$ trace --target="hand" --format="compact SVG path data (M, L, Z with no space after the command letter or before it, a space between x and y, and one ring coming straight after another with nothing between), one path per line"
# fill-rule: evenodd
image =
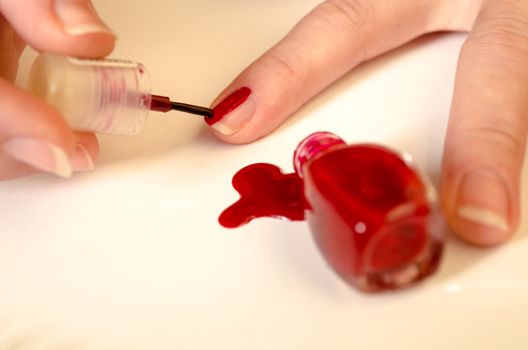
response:
M509 238L518 226L520 178L525 149L528 121L528 2L516 0L327 0L312 11L281 41L240 74L220 95L216 101L222 101L212 127L216 135L225 142L246 143L268 134L307 101L338 78L360 63L401 45L423 34L438 31L471 31L460 55L445 147L440 192L444 209L451 228L466 240L479 245L495 245Z
M113 34L99 18L88 0L0 0L0 169L0 180L19 177L42 171L65 177L71 175L72 171L81 171L91 169L98 152L98 143L94 134L72 132L57 111L43 101L19 89L12 84L16 75L19 57L27 43L36 50L68 55L88 57L103 57L112 51L115 39Z

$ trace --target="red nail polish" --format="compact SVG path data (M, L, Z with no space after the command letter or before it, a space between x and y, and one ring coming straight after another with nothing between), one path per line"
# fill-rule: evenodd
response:
M226 115L235 109L247 100L250 95L252 91L247 87L242 87L231 94L223 100L217 105L213 109L213 118L205 118L205 120L208 125L212 125L219 121Z
M240 170L233 178L232 182L233 186L239 193L241 197L237 202L225 210L219 218L220 224L225 227L234 228L242 225L257 217L267 217L286 218L292 220L304 220L304 211L306 207L303 192L303 180L295 173L285 174L275 165L264 163L256 163L248 166Z
M219 217L223 226L234 227L260 216L279 216L301 221L305 215L308 221L314 238L320 250L335 271L347 282L363 291L374 292L404 287L422 279L433 273L439 264L445 230L439 210L428 196L427 187L418 174L401 155L384 147L375 145L347 145L338 137L330 133L320 132L311 135L300 143L294 154L295 174L283 174L275 166L267 164L255 164L241 170L232 180L242 198Z

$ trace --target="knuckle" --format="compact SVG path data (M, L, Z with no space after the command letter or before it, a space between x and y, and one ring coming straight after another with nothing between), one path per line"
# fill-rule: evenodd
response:
M332 29L331 31L343 33L358 44L358 49L357 54L360 58L360 61L363 61L367 55L367 46L366 38L361 34L366 31L366 27L377 27L376 18L374 6L371 0L326 0L319 5L313 13L317 20L321 22L324 27Z
M327 0L320 4L317 12L322 20L333 26L339 26L341 30L354 31L358 26L362 26L373 18L374 14L374 9L370 0Z
M301 66L300 64L296 65L288 59L282 55L273 51L269 51L262 56L262 61L267 68L266 71L282 79L291 79L299 75L297 66Z
M518 13L510 12L492 11L488 9L483 9L480 14L475 23L474 29L464 46L465 51L476 50L476 49L493 59L498 59L512 61L518 61L521 59L524 65L528 59L528 18Z
M521 162L524 157L525 149L525 139L513 131L507 128L495 126L475 126L465 131L468 142L474 141L474 145L481 145L483 148L477 147L481 151L486 151L486 149L490 151L488 155L498 155L491 158L509 163L516 162Z

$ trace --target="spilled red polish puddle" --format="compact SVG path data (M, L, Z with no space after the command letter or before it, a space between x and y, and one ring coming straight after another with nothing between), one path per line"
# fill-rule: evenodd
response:
M237 202L225 210L219 218L220 224L228 228L234 228L246 223L255 218L262 217L273 217L284 218L292 220L304 220L304 212L307 207L303 193L303 180L295 173L285 174L275 165L263 163L256 163L248 166L240 170L234 177L232 182L234 187L242 197Z

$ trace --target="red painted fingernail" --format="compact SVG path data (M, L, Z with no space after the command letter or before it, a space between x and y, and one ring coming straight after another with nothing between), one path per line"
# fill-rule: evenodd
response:
M228 135L232 134L240 129L252 116L255 110L256 104L252 94L252 90L247 87L242 87L231 94L213 108L213 118L206 118L205 121L216 130L223 134Z

